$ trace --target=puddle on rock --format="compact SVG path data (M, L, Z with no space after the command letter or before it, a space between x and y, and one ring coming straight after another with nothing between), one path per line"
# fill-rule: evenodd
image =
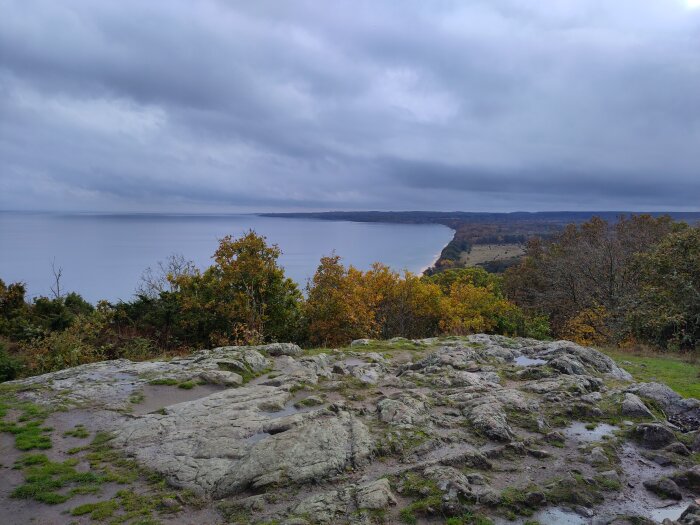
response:
M292 401L286 405L282 409L274 411L263 411L263 413L271 419L275 419L300 413L308 412L319 409L319 406L301 406L299 407L295 406L296 401Z
M540 523L550 525L583 525L589 522L588 521L574 512L555 507L543 510L538 512L533 515L533 519Z
M202 398L225 389L225 387L218 385L199 385L189 390L167 385L144 385L142 392L144 397L141 402L132 404L134 415L142 415L158 411L166 407L180 403L194 400Z
M272 435L273 434L271 434L267 432L259 432L252 435L245 439L245 443L253 444L258 442Z
M679 519L681 515L692 502L693 501L686 501L684 502L671 504L665 507L657 508L652 510L649 517L655 521L660 523L667 518L672 521L675 521Z
M547 361L542 359L532 358L522 355L517 357L516 357L514 361L517 366L521 366L525 367L542 365L547 363Z
M586 428L588 424L581 422L574 422L562 432L566 437L585 442L590 442L601 441L607 436L612 435L614 431L618 430L618 427L604 423L598 424L592 429Z

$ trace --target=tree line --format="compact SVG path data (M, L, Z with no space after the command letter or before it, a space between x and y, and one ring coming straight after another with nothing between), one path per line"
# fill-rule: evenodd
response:
M505 271L504 289L507 296L528 314L546 315L554 335L586 344L624 346L646 345L663 350L699 351L700 347L700 229L664 216L655 218L648 215L622 217L614 224L596 217L580 225L569 225L559 234L547 241L530 239L522 264Z
M199 348L280 341L289 341L312 347L343 346L358 338L424 337L482 332L543 337L548 335L547 321L540 315L528 316L503 294L502 278L477 268L451 270L429 277L397 272L377 262L367 271L345 266L335 253L321 259L317 271L305 287L305 295L297 284L287 277L279 264L280 248L268 244L265 238L251 231L239 238L227 237L221 239L210 267L202 270L177 255L146 271L133 301L110 303L102 300L93 306L74 293L27 301L24 283L0 284L0 342L6 348L0 357L0 378L51 371L98 360L119 358L144 359L158 355L190 352Z
M118 358L143 359L219 346L288 341L311 347L338 347L358 338L418 338L483 332L537 338L558 337L593 345L648 345L665 350L700 351L700 230L669 218L640 215L609 222L599 218L565 228L562 232L547 239L531 238L523 261L500 276L479 268L456 268L425 276L397 272L377 262L367 271L345 266L335 253L322 258L315 273L303 290L285 274L279 263L280 249L252 230L239 238L221 238L210 267L202 269L176 255L145 272L133 301L90 304L74 292L27 300L25 284L0 282L0 380L61 369L93 361Z

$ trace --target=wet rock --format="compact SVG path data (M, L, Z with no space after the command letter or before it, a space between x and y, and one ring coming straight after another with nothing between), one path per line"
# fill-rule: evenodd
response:
M532 508L535 508L546 504L546 497L544 493L539 491L535 491L527 494L525 500L526 505Z
M691 452L685 445L679 442L675 442L663 448L663 451L666 452L680 455L685 456L689 456Z
M643 481L643 486L648 490L661 497L678 500L682 499L682 494L677 484L672 480L666 477Z
M594 447L591 451L587 459L587 462L592 465L600 465L608 463L608 458L604 451L601 447Z
M274 356L279 356L283 355L295 357L295 356L299 356L304 352L298 345L291 343L274 343L272 344L256 347L256 350L265 352L267 355Z
M221 370L208 370L201 373L199 377L201 380L209 384L221 385L231 387L239 386L243 384L243 378L238 373Z
M700 525L700 505L696 504L691 504L682 514L679 519L676 523L679 525Z
M676 441L676 438L673 432L662 424L654 423L646 423L638 425L634 430L632 434L635 439L643 446L650 449L660 449Z
M671 477L679 486L686 488L696 493L700 493L700 465L695 465L694 467L674 473Z
M567 341L557 341L549 343L543 344L534 347L533 350L537 352L538 357L543 358L564 356L577 361L582 365L597 373L606 374L614 378L628 381L632 381L632 376L627 372L621 368L609 357L591 348L583 347Z
M692 444L691 448L693 452L700 452L700 431L695 432L695 437Z
M652 461L658 465L664 467L675 465L676 463L675 459L668 454L660 451L642 451L642 455L643 457Z
M341 413L336 417L313 420L287 431L273 435L266 439L256 443L242 459L232 466L215 484L212 491L213 497L222 497L239 492L249 487L257 489L282 483L303 483L321 479L333 473L342 471L347 467L359 467L368 460L371 449L371 439L367 429L362 423L346 413Z
M392 398L385 398L380 400L377 404L377 413L380 420L386 423L412 425L421 424L425 423L428 417L427 410L427 406L424 400L416 398L408 394L401 393Z
M239 373L247 373L260 374L269 368L273 364L258 351L247 347L220 347L209 351L212 358L214 358L218 367L222 369Z
M672 414L688 410L697 407L699 403L696 399L686 399L664 384L652 382L650 383L641 383L630 386L627 390L636 394L654 401L668 414Z
M523 387L525 390L544 395L559 394L564 394L562 397L570 396L572 394L584 395L599 390L602 385L602 381L598 378L587 376L583 376L561 375L563 376L551 377L527 382Z
M598 475L607 480L620 483L619 482L621 481L618 472L614 470L607 470L609 471L605 471L598 473L600 474Z
M391 490L387 479L380 479L368 483L352 485L336 490L323 493L306 499L293 508L293 513L310 518L313 523L324 524L338 523L340 519L350 514L363 510L382 510L396 504L396 499Z
M641 399L636 395L632 393L626 393L621 407L622 415L630 417L645 418L654 419L654 416Z
M355 377L364 383L371 384L377 384L380 379L385 373L385 369L381 365L375 364L369 364L367 365L352 367L349 372Z
M551 457L552 455L551 453L545 450L539 449L533 449L531 448L527 450L528 454L536 458L541 459L545 459Z
M572 356L562 355L549 361L549 366L562 373L572 375L586 375L587 372L583 364Z

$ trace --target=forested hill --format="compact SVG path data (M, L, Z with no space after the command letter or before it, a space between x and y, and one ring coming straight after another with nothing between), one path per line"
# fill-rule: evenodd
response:
M640 212L618 211L564 211L542 212L519 212L501 213L456 211L452 212L424 211L330 211L326 212L266 213L258 215L269 217L278 217L352 221L357 222L420 223L433 223L442 224L453 227L466 223L494 223L533 222L563 224L584 222L595 216L611 222L616 220L620 216L628 216L632 214L648 214L654 216L668 215L677 220L692 222L700 221L700 212Z

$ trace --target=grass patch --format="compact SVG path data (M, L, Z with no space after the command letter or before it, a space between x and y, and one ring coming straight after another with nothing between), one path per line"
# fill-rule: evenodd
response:
M84 426L80 424L70 430L63 433L64 437L87 438L90 434L88 430Z
M179 384L180 382L179 380L172 378L158 378L160 379L156 379L149 381L149 384L152 385L175 386Z
M13 434L15 438L15 445L19 450L26 451L36 449L47 449L52 447L50 432L54 429L42 425L49 413L47 409L33 403L27 402L21 402L12 397L4 397L0 402L0 417L5 418L9 410L17 410L21 412L17 422L9 421L0 421L0 432L5 432Z
M117 501L111 500L84 504L74 508L69 512L73 516L81 516L89 514L91 519L96 520L103 520L113 516L114 512L119 508Z
M76 494L94 493L99 489L99 485L104 481L103 477L92 472L78 472L74 467L78 463L78 459L72 459L61 462L52 462L43 454L26 455L18 461L14 468L24 468L25 483L17 487L11 494L12 498L30 499L49 504L58 504L66 501Z
M616 349L602 349L600 350L612 358L632 375L636 381L647 382L654 381L664 383L684 397L691 397L700 398L700 362L685 359L679 355L668 353L644 353L627 351Z

